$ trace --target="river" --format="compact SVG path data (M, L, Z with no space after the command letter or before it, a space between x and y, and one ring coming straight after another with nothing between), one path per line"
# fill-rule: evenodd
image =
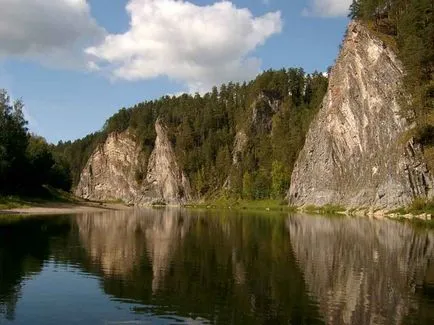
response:
M265 212L165 209L145 210L146 209L62 216L46 216L0 219L0 324L82 324L326 324L434 324L434 232L394 221L357 218L278 214Z

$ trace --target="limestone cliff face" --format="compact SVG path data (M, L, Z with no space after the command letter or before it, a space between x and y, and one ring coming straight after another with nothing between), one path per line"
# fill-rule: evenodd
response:
M96 149L89 159L81 175L79 183L75 190L75 194L86 199L99 200L115 200L120 199L131 204L149 204L155 202L174 204L182 203L190 198L190 186L187 178L178 165L174 151L167 135L167 130L159 119L155 125L157 135L154 148L150 156L148 166L144 164L141 148L134 137L128 130L119 134L110 134L105 142Z
M175 154L167 134L165 126L158 120L155 126L157 136L154 149L150 157L144 187L144 193L140 199L141 202L148 202L159 198L168 203L178 203L190 199L191 188L187 178L178 165Z
M98 200L112 200L121 199L129 203L133 203L139 194L140 188L135 178L135 173L143 168L140 163L139 159L140 153L140 149L131 133L127 131L119 134L110 134L104 143L93 152L81 174L80 180L75 190L76 195L87 199Z
M300 205L312 204L316 205L337 204L349 207L376 207L389 208L408 204L416 196L432 196L433 179L423 162L421 148L412 142L403 143L403 136L410 126L400 113L401 80L404 74L402 65L392 50L360 23L351 22L340 54L330 76L328 91L319 112L308 133L304 147L300 154L292 175L291 186L288 197L291 204Z

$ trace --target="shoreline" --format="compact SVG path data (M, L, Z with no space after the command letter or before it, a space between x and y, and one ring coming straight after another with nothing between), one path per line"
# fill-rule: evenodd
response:
M421 222L425 224L434 224L434 216L427 211L390 210L380 209L375 210L366 208L354 209L348 209L338 206L327 205L322 207L310 206L298 207L283 205L281 201L276 200L240 201L224 200L222 201L214 201L189 204L179 206L180 208L214 210L254 211L295 213L300 212L314 215L333 216L365 217L370 218L381 219L385 218L398 221L412 221ZM4 215L49 215L74 214L100 212L129 210L134 208L123 203L115 202L103 202L79 200L63 201L64 202L46 200L42 202L26 202L23 206L14 207L0 206L0 217ZM159 208L156 206L148 206L152 208Z
M42 204L37 205L14 208L0 208L0 215L43 215L66 214L88 213L93 212L115 211L122 210L127 210L132 208L120 203L105 203L87 202L67 203L51 202L47 202Z

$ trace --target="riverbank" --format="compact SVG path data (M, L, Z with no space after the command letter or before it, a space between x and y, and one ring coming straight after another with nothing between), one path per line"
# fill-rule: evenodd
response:
M210 200L202 202L190 203L183 206L187 208L202 209L218 209L241 210L253 210L276 211L291 212L296 211L296 208L289 206L286 200L275 200L271 199L263 200L247 200L224 198L219 198L221 199Z
M70 204L66 203L61 204L53 202L47 202L42 205L38 206L28 206L19 208L5 209L0 209L0 214L22 214L37 215L60 214L73 214L82 213L99 212L111 210L123 210L131 208L122 204L93 203L89 203L85 202L81 203L74 203Z
M229 199L221 198L219 199L206 201L198 203L186 204L185 208L202 209L259 211L281 212L294 213L299 212L313 215L334 216L363 217L379 219L386 218L399 221L406 222L425 228L434 228L434 203L425 201L421 201L415 200L411 205L406 208L391 210L373 209L366 208L354 209L347 209L341 206L334 205L316 206L311 205L300 207L289 206L286 200L251 200Z
M47 188L45 194L39 197L7 196L0 196L0 214L30 214L34 215L39 214L63 214L82 213L97 212L111 210L122 210L131 208L121 202L103 202L89 201L78 198L69 193L61 191L55 189Z

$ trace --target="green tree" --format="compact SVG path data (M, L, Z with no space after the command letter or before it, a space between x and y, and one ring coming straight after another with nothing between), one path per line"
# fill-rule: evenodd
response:
M270 177L268 170L264 169L265 168L260 168L258 172L256 174L254 180L254 198L257 199L265 199L270 197L271 180Z
M352 4L351 4L349 9L350 9L349 15L348 15L351 19L355 19L359 17L360 15L360 1L358 0L353 0Z
M285 167L281 162L277 161L273 161L271 174L272 180L272 194L273 198L282 198L289 187L289 183L287 174L288 174Z
M27 175L26 180L26 184L28 188L33 189L37 188L42 185L48 183L50 178L51 169L55 163L52 153L49 146L44 138L36 136L31 136L27 147L26 152L28 167L26 170Z
M244 199L253 199L254 197L254 188L253 177L247 172L245 172L243 176L242 188L243 196Z
M69 165L66 164L63 154L58 156L55 160L53 153L56 148L48 144L43 138L36 136L29 136L27 128L27 122L24 117L23 110L23 103L19 100L11 104L9 96L5 90L0 90L0 194L39 194L42 184L49 184L69 190L71 185Z
M26 149L28 144L27 123L24 118L23 109L23 103L18 100L11 105L10 98L5 90L0 90L0 193L14 191L23 186L24 179L23 172L25 170L26 158Z

